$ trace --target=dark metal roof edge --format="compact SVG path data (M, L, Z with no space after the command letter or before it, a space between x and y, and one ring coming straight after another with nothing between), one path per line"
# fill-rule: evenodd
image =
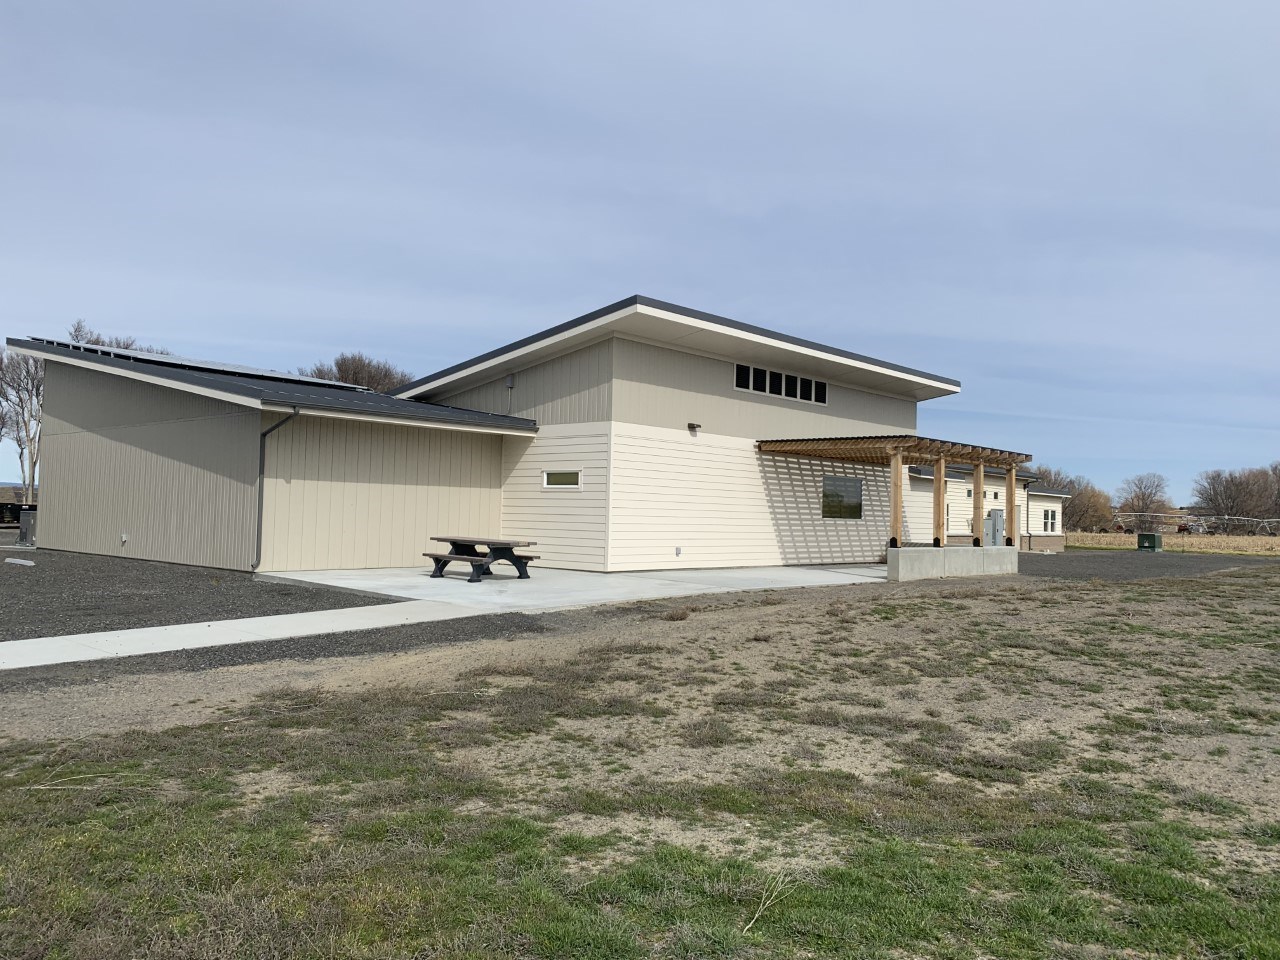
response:
M813 349L858 362L872 364L885 370L926 378L934 382L960 388L961 381L848 351L835 347L676 304L637 294L472 358L395 388L392 392L396 394L416 389L432 382L587 324L629 306L645 306L674 313L739 331L766 337L789 345Z
M79 350L37 338L6 338L6 345L28 349L71 360L79 360L109 370L142 372L160 379L190 386L205 386L223 392L260 400L264 391L262 384L251 382L246 378L244 383L228 383L222 382L203 384L196 382L202 372L178 367L141 363L108 354Z
M330 398L311 396L271 388L276 381L260 381L226 372L206 371L143 363L101 353L81 351L35 339L6 338L7 345L40 351L53 356L86 361L107 371L139 371L174 384L174 388L203 387L256 400L270 405L303 409L343 411L358 415L399 419L411 422L433 422L496 428L506 427L535 434L537 427L536 420L399 398L374 391L347 391L315 385L296 383L291 385L302 390L331 389L341 397ZM398 409L378 409L367 404L375 398L379 401L406 405Z
M394 395L413 390L437 380L516 350L526 347L594 321L626 307L639 305L641 299L637 294L599 309L517 340L395 388L390 392Z
M161 354L125 348L86 343L64 339L31 337L32 342L46 346L68 350L75 354L109 357L148 366L154 366L198 373L208 373L273 383L300 385L360 393L376 392L359 385L273 370L217 362L172 354Z

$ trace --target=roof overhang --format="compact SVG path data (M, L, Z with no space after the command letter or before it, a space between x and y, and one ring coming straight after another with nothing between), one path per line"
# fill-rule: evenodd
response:
M227 376L201 378L196 371L183 368L176 364L152 364L90 350L82 351L54 343L8 338L5 348L12 352L196 395L265 412L294 412L301 415L467 432L530 437L537 433L536 422L529 420L524 424L471 422L433 415L433 406L409 401L394 401L403 404L403 415L383 409L362 410L357 407L368 398L388 399L384 396L365 390L343 391L340 402L296 394L286 401L264 396L262 390L249 381L239 383L229 367ZM325 381L306 379L302 385L328 386Z
M945 459L950 462L1014 468L1033 459L1032 455L972 444L907 435L765 440L756 442L760 453L872 464L890 464L895 456L900 456L903 464L923 464Z
M804 374L858 388L919 401L959 393L958 381L647 297L634 296L392 390L393 396L426 398L456 393L616 334L728 360Z

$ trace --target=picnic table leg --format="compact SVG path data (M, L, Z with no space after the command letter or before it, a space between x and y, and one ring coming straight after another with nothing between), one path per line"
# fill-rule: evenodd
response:
M446 559L435 559L433 571L430 575L431 578L442 578L444 575L444 571L450 561Z
M527 571L527 563L518 556L513 548L505 547L492 547L489 554L493 556L495 561L500 560L504 560L511 563L517 570L519 579L530 579L529 575Z
M450 542L450 552L460 556L477 557L487 556L487 554L481 554L477 549L475 545L467 543L456 543ZM487 565L483 569L481 575L491 575L492 572ZM473 579L468 582L478 582ZM477 567L473 567L473 573Z
M472 583L477 583L482 582L482 576L490 573L489 567L489 563L480 564L476 563L471 565L471 572L467 582Z

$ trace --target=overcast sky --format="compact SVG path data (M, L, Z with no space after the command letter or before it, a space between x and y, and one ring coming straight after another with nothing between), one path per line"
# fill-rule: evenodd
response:
M285 369L359 348L422 374L637 292L961 379L962 394L921 405L920 433L1021 450L1114 489L1126 475L1157 469L1184 503L1197 471L1280 460L1277 306L1280 298L1280 4L1260 2L1072 2L610 3L60 2L5 4L0 33L1 333L61 336L75 319L196 356ZM0 476L18 476L11 444L4 447Z

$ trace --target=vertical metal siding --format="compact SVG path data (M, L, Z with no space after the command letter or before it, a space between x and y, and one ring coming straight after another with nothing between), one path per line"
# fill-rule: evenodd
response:
M614 338L612 420L660 427L679 428L690 422L699 422L707 433L755 439L912 433L916 430L916 402L859 391L830 382L825 406L733 389L733 363L623 338Z
M192 394L47 360L42 444L39 543L50 548L233 569L248 569L253 559L259 411Z
M432 400L442 404L490 412L533 418L541 425L600 422L610 419L612 363L612 340L604 340L519 371L514 376L514 388L509 392L502 377L462 392Z
M275 431L268 439L264 507L262 571L427 566L421 554L438 546L429 537L445 534L496 536L501 530L502 436L304 416ZM263 415L263 430L280 417Z

